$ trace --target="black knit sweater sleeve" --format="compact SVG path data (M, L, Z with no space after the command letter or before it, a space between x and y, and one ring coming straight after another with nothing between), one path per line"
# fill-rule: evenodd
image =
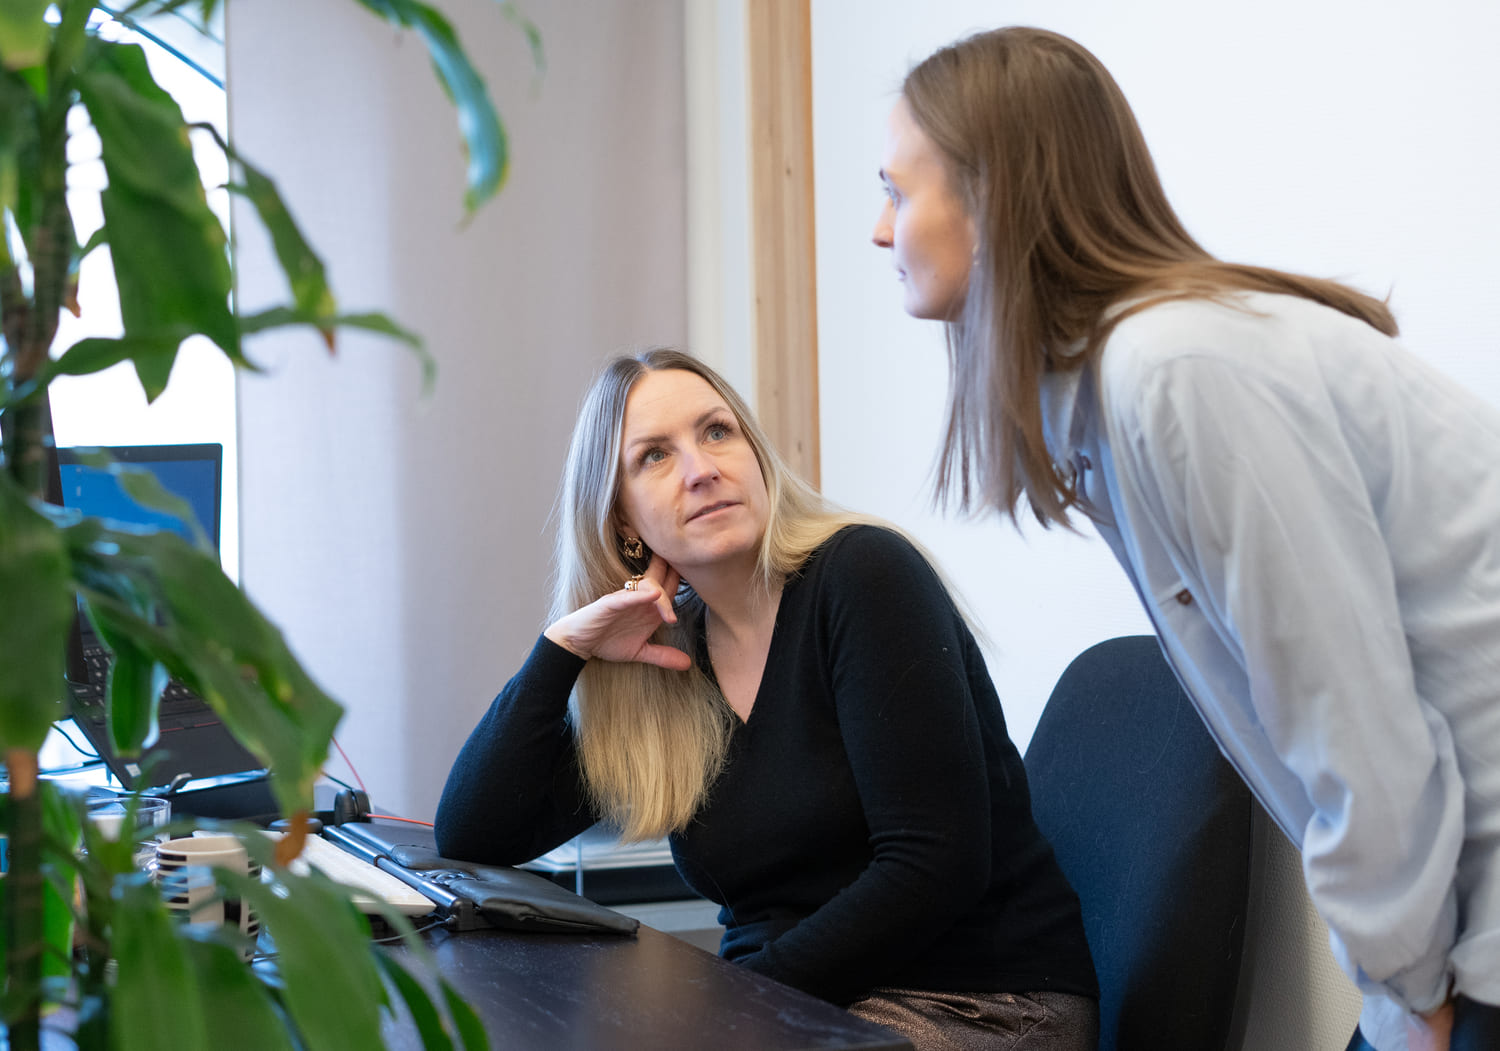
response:
M520 671L508 682L469 737L451 769L440 800L435 823L436 844L442 856L503 866L521 863L545 853L590 827L597 818L586 804L573 739L566 717L568 696L585 661L541 636Z

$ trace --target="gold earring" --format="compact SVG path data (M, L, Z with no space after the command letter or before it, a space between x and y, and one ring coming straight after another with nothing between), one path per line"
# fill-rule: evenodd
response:
M638 537L628 537L624 539L622 547L625 555L632 559L638 559L644 556L644 546L642 540Z

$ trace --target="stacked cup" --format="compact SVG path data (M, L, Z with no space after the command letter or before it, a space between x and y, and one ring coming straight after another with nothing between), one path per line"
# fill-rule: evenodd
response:
M250 861L244 844L235 836L207 834L164 841L156 845L156 877L169 911L195 925L230 926L246 938L244 955L247 960L253 955L255 941L259 933L259 921L255 911L238 898L221 893L211 870L216 867L260 879L261 865Z

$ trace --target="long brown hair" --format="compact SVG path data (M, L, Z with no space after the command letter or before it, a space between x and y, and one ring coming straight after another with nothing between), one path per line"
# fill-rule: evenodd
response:
M1324 303L1394 336L1397 326L1385 303L1336 282L1216 260L1190 236L1167 200L1143 135L1119 86L1094 55L1065 36L1034 28L1010 27L977 34L935 52L907 74L902 93L914 120L944 156L953 185L975 223L979 243L961 316L948 323L949 409L937 480L939 498L957 497L958 508L993 507L1013 517L1023 493L1040 522L1065 524L1074 493L1053 467L1043 433L1040 387L1045 372L1092 366L1114 326L1131 314L1167 299L1222 297L1238 289L1287 293ZM1127 299L1129 308L1109 310Z

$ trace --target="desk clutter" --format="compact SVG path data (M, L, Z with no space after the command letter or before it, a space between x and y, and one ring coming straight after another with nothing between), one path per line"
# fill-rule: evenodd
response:
M315 871L348 889L353 905L374 918L389 909L413 919L428 917L452 932L491 928L536 932L635 935L639 921L576 895L539 874L509 867L481 865L443 857L437 852L432 829L418 824L368 818L368 804L358 812L346 813L338 807L326 816L338 824L313 820L302 851L289 867L296 876ZM170 908L197 923L208 922L210 912L254 939L257 923L216 890L211 868L217 866L260 877L260 866L248 860L244 843L233 834L200 832L157 843L154 828L167 824L171 800L142 797L135 802L134 820L143 827L135 837L144 840L146 867L153 871ZM121 835L127 812L122 797L102 795L90 802L91 819L113 837ZM285 822L276 822L261 834L279 840Z
M350 822L325 828L323 835L341 849L418 890L436 903L436 910L458 931L487 927L538 932L635 934L639 924L636 920L572 894L543 877L520 869L481 865L442 857L437 853L432 831L424 826L376 822Z
M434 911L437 903L403 881L318 835L309 835L305 841L302 853L290 864L291 871L302 876L312 869L349 889L354 904L366 913L378 912L383 904L407 916L422 916ZM270 836L280 835L271 831Z

